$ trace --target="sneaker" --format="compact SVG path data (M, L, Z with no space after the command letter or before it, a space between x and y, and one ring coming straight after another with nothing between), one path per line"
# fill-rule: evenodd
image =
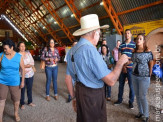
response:
M130 109L134 109L133 103L129 103L129 107Z
M106 98L107 101L111 101L111 98L109 97Z
M142 122L148 122L148 119L150 118L146 117L143 117Z
M137 119L142 118L143 114L139 113L139 114L134 117Z
M114 102L115 107L117 105L119 105L123 102L118 101L116 102Z

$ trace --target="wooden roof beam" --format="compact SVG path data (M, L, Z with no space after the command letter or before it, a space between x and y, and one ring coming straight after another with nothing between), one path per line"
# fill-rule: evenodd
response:
M15 21L15 18L13 18L11 14L7 14L8 16L11 19L11 21L13 21L12 23L16 23L14 24L15 27L16 27L16 25L17 25L17 27L21 33L23 33L27 39L35 45L36 42L33 41L33 39L27 34L27 32L21 27L22 25L20 24L18 25L18 22L16 21L16 22L14 22ZM15 25L15 24L17 24Z
M97 2L91 5L81 9L78 11L82 12L90 8L100 4L102 2L100 1Z
M32 23L31 24L31 19L27 16L30 14L26 12L24 8L20 5L19 4L21 3L14 1L14 4L15 6L24 17L31 25L32 26L33 26L36 31L37 29L37 31L39 34L44 40L46 43L48 41L44 34L41 30L41 28L36 25L38 24Z
M28 27L27 26L24 20L22 20L18 14L17 15L16 11L13 11L15 10L9 7L8 9L11 11L11 15L12 13L15 17L17 22L19 21L19 25L22 26L23 26L23 28L25 31L24 33L26 33L30 36L33 36L30 38L34 38L31 40L35 40L34 43L35 41L38 42L40 45L40 41L39 40L33 31ZM33 35L29 35L29 33L31 34ZM29 30L27 31L25 30ZM8 13L8 15L9 15L9 14Z
M80 23L81 13L76 7L74 3L74 0L65 0L66 3L69 8L75 17L78 23Z
M74 37L69 30L62 20L57 13L53 8L49 2L48 0L41 0L45 7L49 12L54 19L58 24L63 31L69 39L72 43L74 39Z
M111 3L111 0L103 0L103 4L105 9L109 16L112 22L118 33L118 34L122 35L123 29L122 25L113 7Z
M105 16L99 17L99 21L100 20L104 19L109 18L109 15L107 15ZM80 24L77 24L75 25L67 27L70 29L80 26ZM62 29L57 29L59 30L55 30L55 32L62 31ZM49 33L45 34L48 35L49 35ZM62 38L62 37L61 36L61 38Z
M163 0L159 0L161 1L158 1L148 4L141 6L128 10L117 13L118 16L121 15L129 13L135 11L147 8L158 5L163 3Z
M43 17L42 19L42 15L37 11L39 10L36 10L34 6L30 0L24 0L24 1L28 7L33 13L37 19L38 20L42 23L47 30L51 35L59 44L59 45L63 45L62 44L60 37L59 37L54 33L52 28L51 28L50 24L47 23Z

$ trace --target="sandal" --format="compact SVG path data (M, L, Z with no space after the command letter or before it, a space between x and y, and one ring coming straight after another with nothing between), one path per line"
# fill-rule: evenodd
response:
M25 105L21 105L20 109L24 110L25 109Z
M16 122L19 122L20 120L20 119L19 115L16 115L15 118Z
M33 107L37 106L33 103L28 104L29 106Z

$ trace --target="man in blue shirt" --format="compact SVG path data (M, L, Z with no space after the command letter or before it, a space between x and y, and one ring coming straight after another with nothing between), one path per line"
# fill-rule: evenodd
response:
M68 89L73 101L72 100L73 106L75 111L77 111L77 122L105 122L107 121L106 112L106 102L104 94L104 82L110 86L113 86L117 80L119 76L123 66L128 60L128 58L125 54L121 56L121 57L117 63L117 64L112 72L108 69L106 64L103 60L96 48L96 46L99 40L100 36L100 29L104 29L110 27L107 25L100 27L99 22L98 16L95 14L91 14L81 17L80 21L81 25L81 29L78 30L73 33L74 36L81 36L81 37L78 43L72 48L70 50L67 56L67 68L66 77L65 81ZM76 88L74 92L74 90L72 82L72 78L76 83L75 88Z
M123 99L122 97L123 97L124 86L126 77L127 77L128 81L129 89L130 87L129 98L129 107L130 109L134 109L133 103L134 101L134 90L133 88L131 76L132 72L132 68L133 62L132 64L131 57L133 52L136 47L135 44L135 42L131 41L132 33L131 35L131 30L127 29L125 31L125 38L126 38L125 42L122 43L119 47L119 56L120 58L122 54L126 54L129 58L129 61L123 66L123 70L120 76L119 81L119 90L118 99L114 104L114 105L118 105L122 103Z
M72 95L68 94L68 98L67 102L68 104L71 100L71 96ZM64 62L65 61L67 64L67 55L69 51L68 51L65 56ZM73 48L77 43L77 40L75 40L72 45ZM73 78L72 80L73 84L74 84ZM67 74L66 77L68 76Z

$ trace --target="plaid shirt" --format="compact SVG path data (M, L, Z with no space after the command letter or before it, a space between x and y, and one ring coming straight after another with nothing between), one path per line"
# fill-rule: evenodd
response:
M47 59L52 58L55 60L57 57L59 61L60 59L60 58L59 54L58 49L54 48L54 52L51 51L51 49L47 50L47 48L44 48L44 49L41 56L41 60L44 60L46 65L53 65L58 63L54 61L50 61Z

